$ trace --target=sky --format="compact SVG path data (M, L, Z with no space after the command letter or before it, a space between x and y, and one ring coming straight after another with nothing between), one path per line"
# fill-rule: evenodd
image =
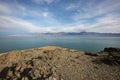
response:
M120 33L120 0L0 0L0 35L22 34L35 33L41 33L54 32L52 33L61 32L80 32L84 31L91 32L110 33Z

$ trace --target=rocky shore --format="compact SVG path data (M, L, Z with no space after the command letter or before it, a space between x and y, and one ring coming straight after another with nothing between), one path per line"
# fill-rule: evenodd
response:
M20 50L12 51L0 54L0 80L119 80L120 78L120 53L119 48L117 49L110 49L112 48L107 49L107 48L102 51L98 53L93 53L89 52L79 51L71 49L63 48L55 46L48 46L44 47L25 50ZM114 52L115 53L115 57L114 55L111 56ZM109 57L109 52L110 54L110 56ZM113 51L110 51L111 50Z

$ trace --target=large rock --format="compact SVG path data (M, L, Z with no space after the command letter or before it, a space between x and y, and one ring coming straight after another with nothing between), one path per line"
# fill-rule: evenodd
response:
M110 47L109 48L105 48L104 51L105 52L112 52L119 53L120 55L120 48L116 48Z

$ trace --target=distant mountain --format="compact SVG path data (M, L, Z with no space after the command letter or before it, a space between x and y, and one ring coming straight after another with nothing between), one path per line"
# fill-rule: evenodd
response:
M56 33L37 33L25 34L21 34L9 35L12 36L87 36L90 37L88 36L102 37L120 37L120 33L104 33L90 32L60 32Z

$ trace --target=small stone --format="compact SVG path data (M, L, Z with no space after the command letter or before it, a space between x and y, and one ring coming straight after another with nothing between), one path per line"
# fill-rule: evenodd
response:
M59 80L64 80L62 78Z
M8 77L12 77L13 75L13 71L11 71L9 70L7 74Z
M14 73L16 76L16 77L20 78L21 77L19 72L15 71Z
M21 65L17 65L15 68L16 71L19 71L21 69Z
M47 80L57 80L57 78L53 77L49 77L49 79Z
M23 77L22 80L29 80L27 77Z
M53 79L51 80L57 80L57 79L53 77Z

